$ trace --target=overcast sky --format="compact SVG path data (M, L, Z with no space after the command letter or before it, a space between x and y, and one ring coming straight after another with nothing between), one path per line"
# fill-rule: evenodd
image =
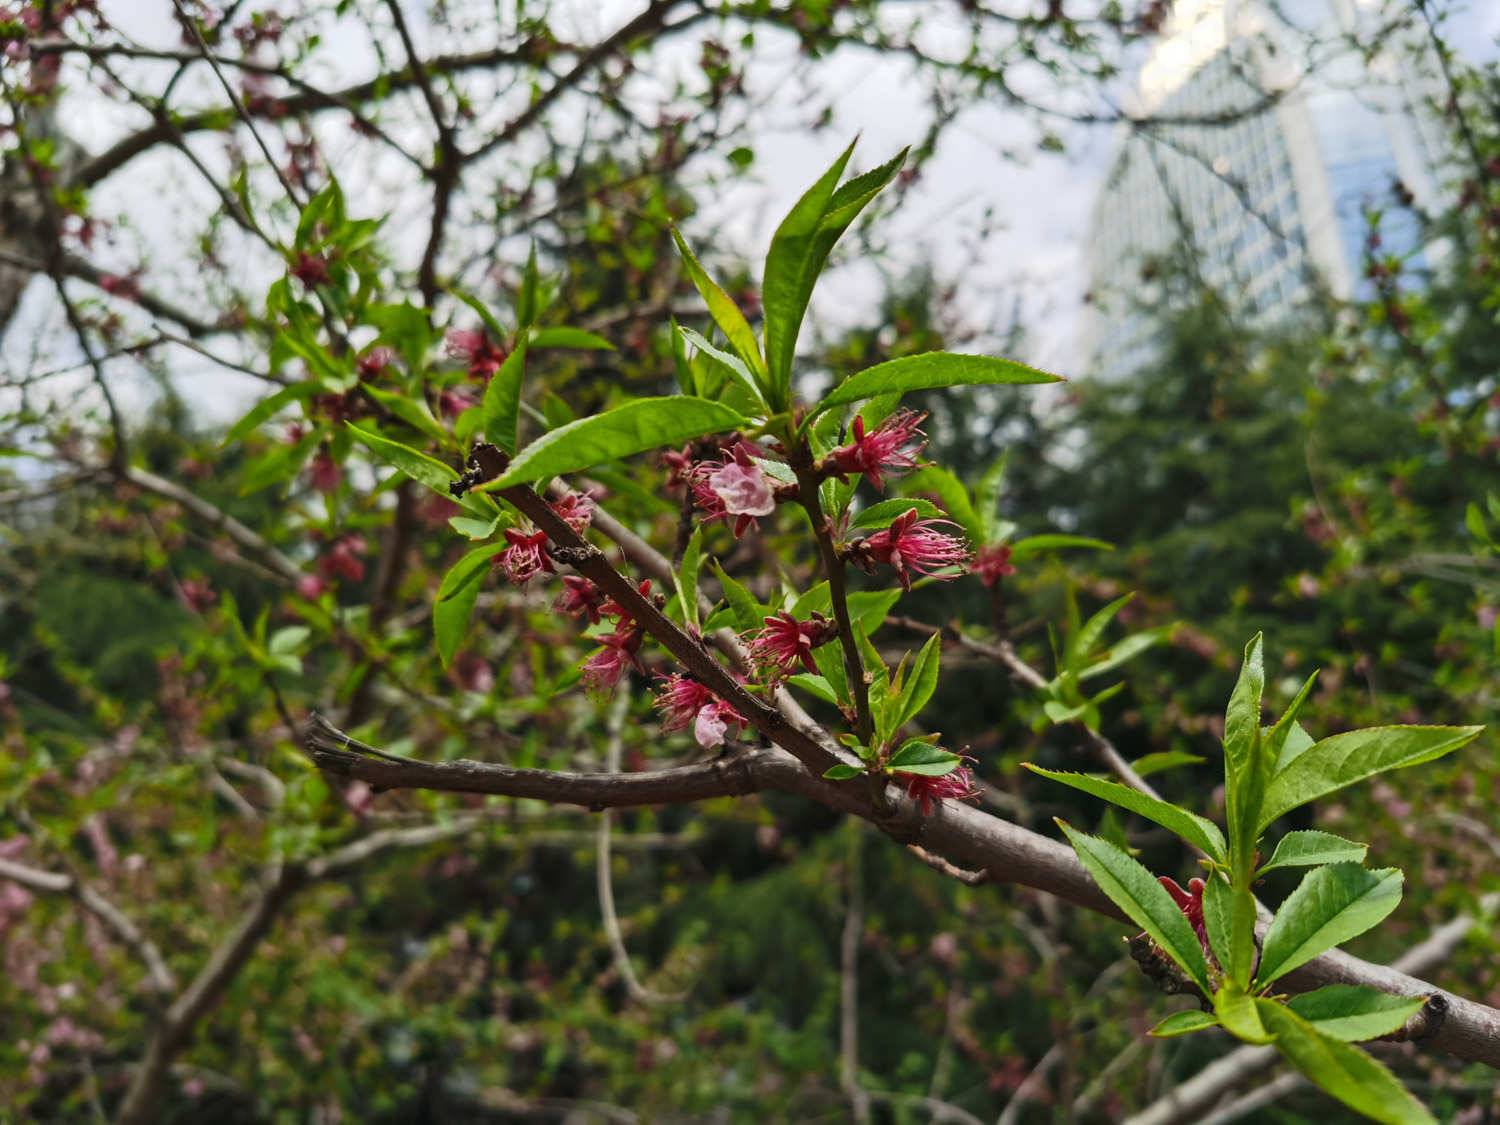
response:
M1061 153L1038 151L1036 125L1007 107L976 105L953 122L903 206L885 227L899 269L930 261L941 277L957 280L968 321L1001 333L1017 314L1025 329L1022 359L1067 374L1081 374L1080 319L1091 208L1117 139L1109 127L1058 127ZM721 231L730 253L759 259L783 211L856 132L862 137L854 164L865 169L923 136L929 117L926 82L906 61L841 50L819 68L819 84L836 92L834 124L818 132L807 129L808 91L790 78L796 62L794 47L763 37L750 70L753 92L766 100L751 143L757 155L750 182L708 203L698 220L699 229ZM135 215L137 244L170 245L216 203L203 186L183 182L179 170L153 155L105 185L98 198ZM818 324L825 328L871 322L883 280L867 268L853 268L832 277L814 306ZM128 0L103 0L107 18L141 42L171 47L180 41L167 4ZM564 0L558 20L593 38L606 34L640 9L642 0ZM1461 49L1477 57L1492 57L1500 30L1500 1L1485 0L1464 7L1451 32ZM94 99L85 112L69 112L68 123L84 145L97 149L131 126L140 112ZM254 387L225 383L219 373L186 360L193 385L211 390L195 397L213 414L228 418L240 412ZM328 36L313 64L320 76L364 74L368 66L368 47L359 37ZM401 193L372 174L364 184L370 207L379 207ZM5 343L10 364L26 366L18 347L28 333L20 325ZM697 45L690 41L673 46L685 67L695 65ZM185 254L175 268L179 284L192 284L192 265ZM216 100L211 76L198 67L204 101ZM30 319L43 316L44 294L29 303ZM392 224L392 230L422 231L422 223ZM419 40L439 30L417 27ZM153 270L169 265L155 256Z

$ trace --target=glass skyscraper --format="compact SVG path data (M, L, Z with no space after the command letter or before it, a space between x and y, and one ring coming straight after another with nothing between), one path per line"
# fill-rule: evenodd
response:
M1293 5L1223 0L1179 0L1171 22L1141 68L1132 115L1146 123L1123 126L1117 156L1095 207L1090 253L1089 370L1105 377L1123 377L1153 358L1152 321L1140 311L1155 291L1153 262L1175 256L1249 320L1265 324L1293 316L1319 285L1342 299L1364 295L1363 265L1370 208L1379 209L1382 252L1414 253L1417 231L1410 214L1391 206L1396 183L1420 205L1432 203L1440 187L1444 146L1440 124L1426 107L1440 99L1435 67L1424 65L1423 46L1411 28L1381 23L1391 6L1369 0L1297 0ZM1367 55L1355 46L1371 41L1380 49Z

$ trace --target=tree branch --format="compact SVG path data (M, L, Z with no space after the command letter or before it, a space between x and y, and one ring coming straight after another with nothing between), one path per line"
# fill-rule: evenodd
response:
M75 898L84 909L95 916L125 944L145 965L149 983L153 989L164 994L171 994L177 989L176 980L157 947L134 922L92 885L74 875L37 869L6 859L0 859L0 877L35 891L51 894L66 894Z

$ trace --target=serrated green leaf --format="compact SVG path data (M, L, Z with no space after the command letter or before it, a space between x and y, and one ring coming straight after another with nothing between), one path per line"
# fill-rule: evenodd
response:
M838 405L858 402L878 395L897 394L962 385L1030 385L1060 382L1062 378L1017 362L997 357L940 352L929 352L887 361L853 375L833 389L817 406L814 412L819 413Z
M1140 815L1166 828L1220 863L1226 860L1226 843L1218 827L1209 820L1164 801L1115 782L1080 773L1049 770L1030 763L1022 763L1026 768L1037 774L1062 783Z
M582 418L544 434L519 453L505 474L482 489L505 488L586 469L641 452L679 444L708 435L742 429L750 422L737 412L717 402L680 395L631 401L604 413Z
M1171 958L1206 995L1213 994L1208 979L1208 966L1191 925L1166 890L1148 870L1118 847L1106 841L1078 832L1065 823L1058 821L1082 863L1103 892Z
M1262 998L1257 1004L1263 1024L1276 1038L1276 1048L1296 1069L1321 1089L1349 1107L1385 1125L1436 1125L1435 1120L1382 1064L1357 1048L1319 1033L1314 1026L1286 1006Z
M1287 833L1278 843L1271 857L1259 870L1259 874L1280 868L1303 866L1316 866L1332 863L1345 862L1364 863L1368 845L1353 842L1331 834L1314 830L1301 830Z
M1219 1020L1214 1014L1193 1009L1173 1013L1147 1032L1150 1036L1158 1038L1169 1038L1208 1029L1219 1025Z
M1379 773L1429 762L1469 744L1483 731L1484 727L1390 726L1350 731L1315 742L1274 775L1267 789L1258 822L1261 829L1289 811Z
M1255 978L1258 985L1266 985L1322 953L1370 929L1390 914L1401 901L1403 877L1398 869L1367 870L1354 863L1338 863L1312 870L1279 908L1263 939L1260 965Z
M1288 1006L1323 1035L1347 1042L1364 1041L1396 1032L1424 1007L1427 999L1398 996L1362 986L1335 983L1289 999Z

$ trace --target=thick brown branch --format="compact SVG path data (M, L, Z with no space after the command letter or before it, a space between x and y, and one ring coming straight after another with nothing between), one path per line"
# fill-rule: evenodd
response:
M992 881L1030 886L1110 917L1121 917L1065 845L963 804L942 802L931 817L922 818L904 798L895 816L879 814L863 788L829 784L811 775L787 754L762 750L710 764L637 775L555 773L480 762L427 763L368 755L369 749L320 723L308 736L309 750L319 767L385 788L428 788L529 797L557 803L606 807L691 800L740 792L771 788L798 794L867 820L903 844L919 843L924 851L963 868L987 872ZM1290 991L1301 992L1332 983L1360 984L1405 997L1440 995L1448 1006L1447 1016L1423 1046L1500 1069L1500 1011L1459 997L1406 973L1417 960L1410 956L1387 968L1336 951L1317 958L1281 981ZM1465 918L1445 928L1451 947L1474 923ZM744 771L743 789L734 789L715 769Z

